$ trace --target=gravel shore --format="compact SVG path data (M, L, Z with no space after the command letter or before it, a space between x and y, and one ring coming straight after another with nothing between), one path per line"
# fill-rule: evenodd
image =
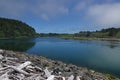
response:
M1 48L0 53L0 80L120 80L119 78L117 78L114 76L107 74L100 73L93 70L90 70L86 68L76 66L71 64L67 64L60 61L56 61L49 59L46 58L41 56L37 56L29 54L22 52L17 52L6 50L2 50ZM48 79L53 76L55 77L52 79ZM20 77L21 76L23 77Z

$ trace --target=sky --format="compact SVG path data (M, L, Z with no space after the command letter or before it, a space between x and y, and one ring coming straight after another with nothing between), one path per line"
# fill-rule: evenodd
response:
M35 28L36 32L41 33L75 33L81 31L86 31L91 30L89 31L99 30L104 28L115 27L120 27L120 0L0 0L0 17L2 17L20 20L28 24L34 28Z

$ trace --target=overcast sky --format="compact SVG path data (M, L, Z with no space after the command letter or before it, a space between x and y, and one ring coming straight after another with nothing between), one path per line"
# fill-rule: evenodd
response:
M24 22L25 22L35 28L37 32L42 33L56 32L59 33L72 33L81 31L86 30L84 31L91 30L98 30L103 28L114 27L120 27L120 0L0 0L0 17L10 18L15 19L21 20Z

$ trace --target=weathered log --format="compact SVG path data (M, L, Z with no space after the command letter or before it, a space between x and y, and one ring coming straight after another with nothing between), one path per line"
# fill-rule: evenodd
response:
M29 61L26 62L18 66L17 69L21 70L22 69L31 64L33 64Z
M0 80L11 80L8 78L8 74L6 73L4 74L1 76L0 75Z
M0 60L2 60L4 57L0 54ZM1 52L0 52L1 53Z
M74 78L74 76L72 74L69 78L68 76L68 80L73 80Z
M16 71L25 75L30 75L30 74L19 68L24 68L22 67L18 68L20 67L6 65L5 64L3 64L9 68L11 68Z
M0 71L3 71L9 68L10 67L3 67L5 68L0 68Z
M41 71L43 70L39 67L37 66L36 66L35 67L35 68Z
M32 79L37 80L44 80L46 79L40 76L42 75L34 74L33 75L25 79L28 80L34 80Z
M4 53L4 50L0 49L0 53Z
M50 75L52 76L49 76L47 80L54 80L55 76L54 75Z
M44 71L46 76L49 77L51 76L51 74L48 70L48 69L47 67Z

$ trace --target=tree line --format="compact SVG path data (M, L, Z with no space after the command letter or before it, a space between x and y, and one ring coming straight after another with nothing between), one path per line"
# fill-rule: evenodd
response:
M106 28L108 29L104 29L97 31L81 31L77 33L72 34L62 33L63 34L57 33L40 33L39 36L44 37L48 37L46 36L51 37L74 37L72 38L77 37L88 37L93 38L91 37L96 38L120 38L120 28Z
M9 19L5 18L0 18L0 38L10 38L25 37L31 37L36 36L45 37L49 36L47 37L88 37L103 38L120 38L120 28L110 28L104 29L97 31L81 31L77 33L72 34L64 33L61 34L57 33L39 33L41 34L36 33L35 29L23 22L18 20Z
M75 37L90 37L103 38L120 38L120 28L106 28L108 29L103 29L99 31L80 31L79 33L75 33L74 36Z

